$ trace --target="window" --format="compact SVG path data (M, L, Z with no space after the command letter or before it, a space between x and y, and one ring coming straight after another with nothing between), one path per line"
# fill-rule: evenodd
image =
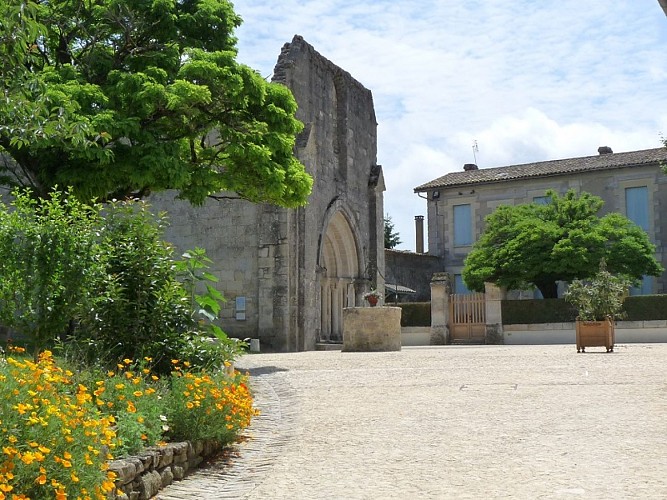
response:
M472 233L472 224L471 207L468 203L464 205L454 205L454 246L467 246L473 244Z
M633 187L625 189L626 212L626 216L645 231L648 231L649 227L649 211L648 188L645 186L641 187Z
M472 293L467 287L460 274L455 274L454 278L454 293L457 294L470 294Z
M540 205L548 205L551 201L551 197L549 196L535 196L537 197L533 197L533 203Z

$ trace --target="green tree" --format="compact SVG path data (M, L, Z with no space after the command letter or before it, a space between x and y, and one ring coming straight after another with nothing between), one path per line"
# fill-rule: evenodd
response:
M500 207L486 218L485 230L467 257L462 275L466 284L471 290L483 291L485 281L510 289L537 287L545 298L555 298L557 294L557 282L591 277L598 271L600 261L604 258L609 272L625 276L635 282L647 275L657 276L664 270L654 257L655 248L644 231L621 214L611 213L599 218L597 214L604 204L600 198L584 192L578 196L572 189L561 197L554 190L546 193L551 199L547 205L529 204Z
M390 216L385 214L384 221L384 247L388 249L393 249L402 242L400 239L400 235L394 231L395 227Z
M286 86L266 82L256 71L237 62L234 29L242 23L228 0L142 0L134 1L100 0L93 2L81 0L28 1L6 0L0 4L0 52L2 68L3 98L0 102L0 184L30 187L36 196L46 197L54 185L72 186L74 194L82 200L140 197L152 191L176 189L182 197L198 205L210 195L227 189L253 202L268 202L290 207L304 204L313 182L293 154L296 135L303 126L295 117L296 103Z

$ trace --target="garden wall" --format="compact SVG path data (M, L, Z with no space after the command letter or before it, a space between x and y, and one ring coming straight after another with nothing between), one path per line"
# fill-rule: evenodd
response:
M575 344L575 322L549 323L503 325L504 344L510 345L539 344ZM667 320L652 320L650 321L617 321L615 331L615 344L632 343L667 343Z
M215 441L199 441L194 443L188 442L169 443L163 446L148 448L138 455L112 461L109 465L109 470L117 473L115 500L147 500L156 496L160 490L170 485L173 481L183 479L188 471L197 467L208 457L209 457L222 449Z

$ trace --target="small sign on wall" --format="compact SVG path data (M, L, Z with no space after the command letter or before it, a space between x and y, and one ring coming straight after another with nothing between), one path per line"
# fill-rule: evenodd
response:
M246 298L241 296L235 298L235 320L246 320Z

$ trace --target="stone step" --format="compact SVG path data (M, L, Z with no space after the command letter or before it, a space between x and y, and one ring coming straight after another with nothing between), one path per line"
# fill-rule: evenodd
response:
M343 345L342 342L318 342L320 343L316 343L315 350L318 351L331 351L342 350Z

